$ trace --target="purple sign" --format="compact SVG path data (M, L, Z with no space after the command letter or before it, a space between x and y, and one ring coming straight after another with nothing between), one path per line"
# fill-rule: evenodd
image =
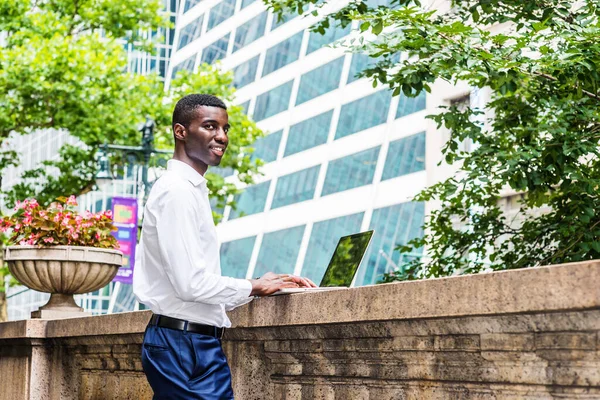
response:
M133 198L117 197L113 197L112 204L113 221L118 230L113 233L119 244L119 250L121 250L124 256L123 265L118 271L113 281L116 281L127 284L132 284L136 245L137 245L137 228L138 208L137 199Z

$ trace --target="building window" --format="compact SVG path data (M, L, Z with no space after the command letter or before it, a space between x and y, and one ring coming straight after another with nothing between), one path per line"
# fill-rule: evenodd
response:
M376 93L343 105L341 109L340 116L335 137L337 139L347 136L372 127L382 124L386 122L389 106L391 99L391 93L385 89Z
M264 35L266 23L267 13L266 11L253 18L237 28L235 35L235 39L233 47L233 53L240 49L255 41Z
M383 57L379 57L375 58L371 57L367 54L360 53L356 53L352 55L352 57L347 82L348 84L357 80L361 78L356 75L367 69L372 68L380 61L384 59ZM398 63L400 60L400 53L396 53L389 56L394 63Z
M296 105L298 105L336 89L339 87L344 57L341 57L306 73L301 76L298 93L296 101Z
M288 109L290 96L292 89L293 81L289 81L269 91L258 96L256 102L254 113L254 119L257 121L273 116Z
M371 243L359 270L356 281L356 286L374 284L380 281L385 273L402 268L405 264L413 259L421 256L422 250L412 254L401 254L396 248L407 243L412 239L423 235L422 227L424 220L424 203L409 202L374 210L371 219L370 228L375 231Z
M267 196L270 184L270 180L262 183L247 187L243 192L235 196L234 200L236 203L236 210L232 209L229 218L230 220L244 216L259 213L264 211Z
M297 34L287 39L268 49L266 53L264 66L262 74L263 77L295 61L299 58L300 49L302 40L303 32L298 32Z
M333 42L342 38L350 33L351 28L350 24L343 28L338 26L327 30L323 36L317 32L309 32L309 38L307 52L309 54Z
M173 26L167 29L169 30L164 31L167 33L167 42L171 47L173 44L175 35L176 17L175 15L171 15L169 18L170 22ZM200 26L202 26L202 23L200 23Z
M347 81L348 84L357 80L361 78L355 76L366 69L371 68L377 63L377 59L373 58L366 54L356 53L352 54L352 58L350 66L349 73Z
M455 107L461 112L465 112L471 105L471 95L470 93L450 101L450 105ZM458 147L460 151L465 152L471 152L474 146L473 142L471 138L467 138L460 142ZM452 137L450 137L445 140L452 140Z
M256 238L255 236L245 238L223 243L220 249L220 254L222 275L235 278L245 278L250 261Z
M210 201L211 210L216 213L222 215L224 214L224 210L225 208L223 204L219 205L218 199L215 197L210 197L209 203Z
M285 150L284 157L297 153L322 144L326 143L330 127L333 111L331 110L291 126L289 132Z
M320 282L336 247L340 237L356 233L360 230L363 217L363 213L359 213L315 223L312 230L302 270L302 275L312 280L317 284Z
M278 15L274 14L272 16L272 20L271 31L272 31L277 28L288 22L297 16L297 14L293 13L286 13L281 16L281 19Z
M373 148L351 155L330 162L327 172L322 193L323 196L339 192L366 185L372 183L380 149L380 145Z
M259 56L257 56L236 67L233 71L234 76L233 83L234 87L239 89L255 81L259 58Z
M271 162L276 160L282 136L283 130L278 131L270 134L257 140L254 144L254 151L252 155L252 159L261 159L266 163Z
M257 0L242 0L241 5L241 9L245 8L246 7L255 2Z
M169 12L170 13L177 13L178 6L179 1L177 0L165 0L164 3L165 7L165 11Z
M229 42L230 34L228 34L217 40L205 48L202 52L201 63L212 64L217 61L223 59L227 53L228 44Z
M368 0L363 2L366 3L368 7L373 8L377 8L383 6L383 7L397 9L399 5L395 4L392 5L392 0Z
M201 2L203 0L184 0L185 5L184 6L184 14L197 4Z
M382 180L386 180L419 171L425 170L425 132L400 139L390 143L383 172Z
M254 272L254 276L261 276L268 272L281 273L291 273L294 271L305 227L304 225L274 232L266 233L263 238L256 265Z
M416 97L407 97L401 93L400 95L399 102L395 118L400 118L411 114L425 109L426 105L426 95L424 90Z
M208 172L213 173L222 177L225 178L229 176L233 175L234 171L232 167L211 167L208 171Z
M250 100L247 100L247 101L239 105L244 113L244 114L248 114L249 106L250 104Z
M180 63L174 66L172 70L172 76L171 74L172 79L175 79L178 72L182 70L186 70L192 72L193 72L194 65L195 63L196 55L194 55Z
M233 16L235 8L236 0L224 0L219 3L211 8L210 11L207 30L211 29Z
M199 18L193 21L181 29L177 49L179 50L200 37L203 23L203 19L204 15L201 15Z
M320 165L313 167L280 177L277 181L273 202L271 208L274 209L288 205L312 199L314 196Z

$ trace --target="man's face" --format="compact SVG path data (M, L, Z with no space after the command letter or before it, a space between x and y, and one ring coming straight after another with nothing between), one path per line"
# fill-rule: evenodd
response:
M228 144L228 134L229 128L227 111L218 107L201 106L196 109L196 116L191 122L185 133L185 137L184 141L186 154L190 159L205 169L209 166L215 166L219 165L226 149ZM178 129L176 125L176 137Z

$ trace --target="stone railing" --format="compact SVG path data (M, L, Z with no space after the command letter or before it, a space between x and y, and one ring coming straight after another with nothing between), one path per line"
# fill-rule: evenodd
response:
M359 288L351 290L283 296L258 300L231 313L234 328L227 331L224 344L232 369L236 399L249 399L600 399L600 261L531 269ZM141 369L140 348L144 328L150 316L149 311L65 320L29 320L0 324L0 399L150 399L152 394Z

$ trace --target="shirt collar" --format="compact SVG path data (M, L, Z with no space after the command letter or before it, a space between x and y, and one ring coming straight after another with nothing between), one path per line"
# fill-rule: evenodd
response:
M190 182L195 186L199 185L206 182L206 179L189 165L179 160L172 159L167 162L167 170L172 171Z

